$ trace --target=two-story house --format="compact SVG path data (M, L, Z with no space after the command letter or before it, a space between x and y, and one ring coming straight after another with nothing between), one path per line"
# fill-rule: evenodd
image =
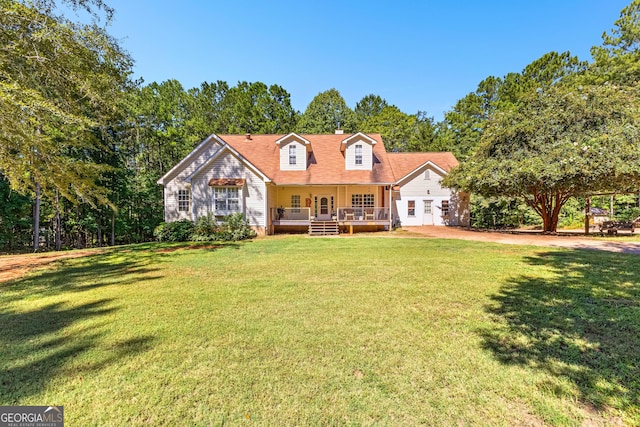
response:
M468 225L468 197L441 186L440 181L457 162L452 153L387 153L380 135L359 133L347 135L338 132L327 135L300 135L293 133L286 135L211 135L158 181L164 188L165 221L169 222L184 218L194 220L201 216L211 214L219 217L238 212L243 213L252 227L261 234L270 234L280 231L309 231L318 234L390 229L393 225Z

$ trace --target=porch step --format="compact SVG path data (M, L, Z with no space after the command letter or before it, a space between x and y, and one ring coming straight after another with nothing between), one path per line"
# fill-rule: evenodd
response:
M337 221L311 221L309 228L309 234L312 236L339 235L339 230Z

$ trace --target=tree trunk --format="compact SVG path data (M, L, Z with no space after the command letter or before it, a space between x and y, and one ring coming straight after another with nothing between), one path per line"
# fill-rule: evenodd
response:
M534 198L531 200L527 200L527 202L541 217L543 221L543 233L556 233L559 220L559 214L562 207L570 197L568 194L556 193L557 194L534 193Z
M100 222L98 222L97 225L97 245L98 247L102 247L102 230Z
M111 246L115 246L115 211L112 211L111 224L111 237L110 244Z
M55 226L54 224L55 230L55 250L60 252L61 248L61 224L59 204L59 192L56 188L55 197Z
M83 231L80 225L77 225L77 239L76 248L78 249L82 249L84 248L82 244L82 231ZM76 217L78 222L80 217L79 206L76 206Z
M610 210L609 217L612 221L613 220L615 216L614 211L614 197L612 194L610 197Z
M585 202L585 219L584 226L585 234L589 234L590 228L590 219L589 221L590 214L590 210L591 202L590 197L586 197Z
M33 218L33 244L34 252L37 252L39 248L40 226L40 216L41 188L40 183L36 181L35 188L36 186L35 196Z

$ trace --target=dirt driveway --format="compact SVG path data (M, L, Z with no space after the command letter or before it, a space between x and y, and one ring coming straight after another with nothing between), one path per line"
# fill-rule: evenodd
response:
M539 232L533 231L500 232L494 231L478 231L455 227L421 226L419 227L403 227L404 230L415 235L436 238L447 238L499 243L553 247L602 250L621 253L640 254L640 240L636 240L626 236L621 236L606 238L587 237L582 234L565 233L557 235L544 235Z
M74 250L76 251L55 252L51 252L40 254L28 254L0 256L0 283L6 281L17 278L23 275L27 272L38 267L43 266L58 260L70 258L75 258L97 253L95 250L91 251Z

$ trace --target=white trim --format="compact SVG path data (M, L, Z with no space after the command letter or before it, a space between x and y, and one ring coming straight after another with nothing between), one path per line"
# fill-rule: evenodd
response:
M294 132L291 133L282 137L275 141L275 144L279 146L284 142L289 139L293 137L305 145L309 145L312 143L306 139L299 135Z
M229 185L227 186L216 186L210 188L211 194L211 206L214 216L225 216L234 214L238 213L242 213L246 217L244 198L245 197L244 190L244 186ZM218 213L216 206L217 199L215 194L217 189L221 188L225 188L225 204L227 208L224 213ZM229 200L236 200L229 198L229 189L233 188L238 190L238 211L229 211L228 208L229 204Z
M168 178L180 169L183 165L189 161L191 161L196 152L200 150L209 143L211 139L215 139L221 141L215 134L211 134L195 148L184 158L177 164L172 168L157 181L157 184L165 186L169 180ZM222 141L223 145L225 143Z
M341 142L342 146L344 146L348 144L351 140L358 139L363 139L373 145L377 144L376 140L361 132L359 132L345 139Z
M428 166L432 166L437 171L446 176L448 172L440 167L436 164L429 160L396 181L397 186L398 185L402 185L400 183L404 181L414 174L422 169L423 169Z
M188 183L206 167L212 162L216 160L223 152L227 150L236 157L250 169L264 180L264 182L270 182L271 180L251 163L248 161L234 149L229 145L226 142L225 145L212 156L203 163L192 172L184 181Z

